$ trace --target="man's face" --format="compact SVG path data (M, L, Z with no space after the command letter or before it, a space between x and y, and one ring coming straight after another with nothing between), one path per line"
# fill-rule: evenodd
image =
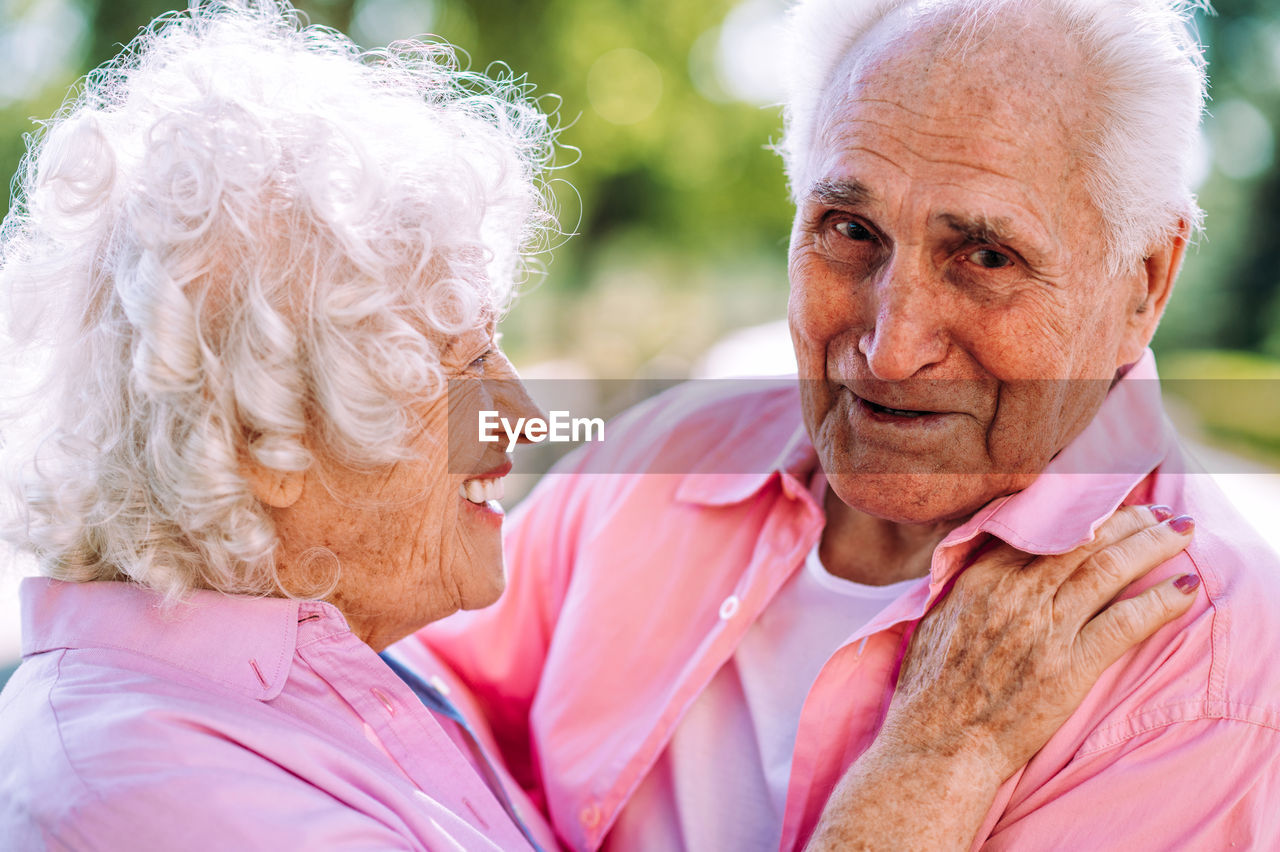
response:
M800 203L791 238L789 319L798 360L805 421L836 495L855 509L898 522L934 523L966 516L997 496L1022 489L1092 418L1118 368L1137 359L1154 328L1143 264L1120 276L1107 275L1102 220L1087 195L1081 158L1089 89L1070 50L1042 30L1023 30L1012 43L989 41L957 61L939 40L923 33L892 42L852 73L838 75L825 99L806 173L798 176Z

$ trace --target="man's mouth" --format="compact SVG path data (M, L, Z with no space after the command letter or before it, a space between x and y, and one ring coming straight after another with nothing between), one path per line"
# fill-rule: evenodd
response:
M859 402L867 408L870 412L883 416L890 416L900 418L917 418L940 413L935 411L892 408L890 407L881 405L861 397L858 397Z

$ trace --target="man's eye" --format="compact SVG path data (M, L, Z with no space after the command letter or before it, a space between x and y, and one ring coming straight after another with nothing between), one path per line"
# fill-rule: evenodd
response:
M966 256L968 260L980 267L988 269L997 269L1007 267L1013 263L1012 259L1003 253L990 249L980 249Z
M838 233L847 238L856 241L870 241L875 239L875 235L866 228L856 222L850 221L842 221L835 224L835 229Z

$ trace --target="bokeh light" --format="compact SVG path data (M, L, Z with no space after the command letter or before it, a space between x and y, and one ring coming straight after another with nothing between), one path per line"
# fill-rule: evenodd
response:
M1215 166L1226 176L1236 180L1253 180L1271 168L1274 158L1274 131L1266 116L1247 100L1233 97L1213 107L1206 129L1213 145Z
M587 93L591 106L600 117L614 125L631 125L641 122L653 114L661 102L663 85L662 74L656 63L646 53L630 48L617 48L602 55L592 64L587 77Z
M718 82L723 91L743 102L762 106L782 103L785 72L780 45L786 7L784 0L744 0L729 12L721 26L717 47Z
M361 0L356 3L350 36L361 43L368 45L384 45L396 40L434 32L437 20L438 4L433 0Z
M19 0L0 0L0 57L4 67L0 77L0 107L5 107L43 89L78 64L84 49L85 35L85 18L82 10L70 0L41 0L34 2Z

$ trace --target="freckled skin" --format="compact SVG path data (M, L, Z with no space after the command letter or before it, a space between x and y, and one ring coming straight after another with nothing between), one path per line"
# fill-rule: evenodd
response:
M1025 27L1007 42L995 37L958 60L931 30L896 36L874 58L847 62L827 92L807 170L798 180L800 200L791 238L789 320L802 381L804 418L838 501L829 501L829 532L823 544L823 558L847 577L881 583L925 573L932 545L951 527L994 498L1020 490L1092 419L1118 369L1139 359L1157 324L1182 248L1154 247L1151 259L1135 258L1123 275L1108 275L1101 217L1086 193L1081 148L1088 123L1088 77L1075 52L1049 28ZM869 426L856 418L859 390L894 407L944 412L927 436ZM865 187L868 197L836 204L809 191L822 182ZM955 220L995 222L1000 242L977 240L950 224ZM875 565L860 565L859 552L874 554ZM887 559L896 549L907 561Z
M325 598L341 610L355 634L378 651L428 623L462 609L481 608L495 602L505 586L500 524L492 518L480 518L458 493L463 482L478 473L490 471L504 462L508 456L495 444L480 445L474 440L453 440L454 458L450 459L450 428L474 427L480 408L492 409L511 419L541 414L525 392L508 360L495 345L492 321L453 338L440 357L448 377L486 378L418 407L418 433L412 445L417 457L373 471L356 470L317 455L316 463L303 476L301 495L291 506L272 510L280 543L277 553L283 582L292 588L316 587L332 579L332 561L307 562L303 557L309 547L324 546L336 556L342 569L337 587Z

